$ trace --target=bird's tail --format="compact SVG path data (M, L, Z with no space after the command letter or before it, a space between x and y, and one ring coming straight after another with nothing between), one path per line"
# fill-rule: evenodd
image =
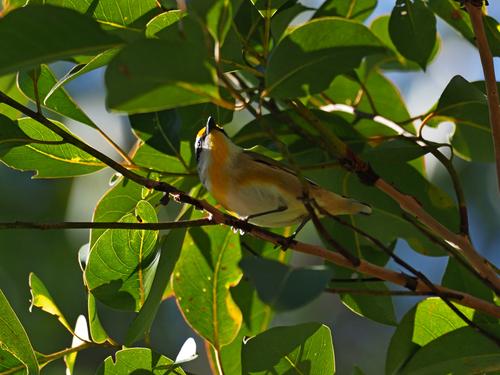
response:
M368 215L372 213L372 209L369 205L350 198L343 197L327 190L317 187L318 188L313 188L311 192L313 197L319 206L326 210L331 215L356 214L363 214Z

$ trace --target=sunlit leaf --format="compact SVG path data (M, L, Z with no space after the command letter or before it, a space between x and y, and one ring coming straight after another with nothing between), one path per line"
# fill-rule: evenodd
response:
M38 362L26 332L2 291L0 289L0 315L3 319L0 319L0 342L1 346L0 355L2 359L0 362L0 370L4 369L8 370L14 368L10 364L15 364L18 359L25 367L28 375L35 375L39 374ZM6 360L3 359L5 354Z
M177 301L186 320L195 331L217 348L229 344L237 335L242 323L242 314L231 295L230 288L236 285L243 276L238 266L241 255L238 238L230 229L222 227L211 227L206 229L196 228L189 228L180 257L176 265L172 282Z
M138 311L144 303L148 295L154 275L158 259L155 255L156 243L159 231L149 230L107 229L92 245L85 273L85 279L89 289L97 299L110 306L120 309ZM134 223L153 223L157 222L156 210L146 201L140 200L133 213L129 213L122 216L119 222Z
M33 178L53 178L70 177L92 173L104 168L105 166L101 161L72 145L60 141L61 137L36 121L29 118L23 118L13 122L4 116L0 116L0 160L10 167L24 171L32 170L36 172ZM51 121L61 128L68 131L62 123Z
M33 273L30 273L29 278L29 283L31 291L31 308L35 306L48 313L55 316L58 320L72 335L74 331L56 304L48 290L41 280Z
M314 15L315 18L329 16L335 16L362 21L369 17L377 5L377 0L327 0L318 9Z
M168 374L185 375L185 372L181 368L176 367L174 372L172 371L174 362L170 359L162 355L156 353L146 348L128 348L116 352L114 361L112 357L107 357L96 373L96 375L115 375L148 373L149 374L159 375Z
M277 327L270 329L248 340L243 346L242 353L243 375L262 375L271 373L278 374L303 374L330 375L335 372L335 366L332 339L330 329L326 326L319 323L308 323L295 326Z
M87 322L84 315L79 315L76 322L73 335L71 347L74 348L79 346L85 343L90 341L88 329ZM64 356L64 361L66 365L66 375L74 375L74 368L78 352L79 351L74 351Z
M97 306L95 298L92 293L88 293L88 309L89 325L90 333L93 342L99 343L103 343L107 341L109 337L100 320L98 315Z
M146 27L145 33L147 37L151 38L155 37L157 32L177 22L186 16L186 12L177 9L175 10L171 10L160 14L149 21Z
M0 91L12 98L18 102L24 105L28 102L24 95L23 96L16 84L16 74L9 74L0 77ZM22 113L15 109L5 104L0 103L0 114L8 117L14 120L24 115Z

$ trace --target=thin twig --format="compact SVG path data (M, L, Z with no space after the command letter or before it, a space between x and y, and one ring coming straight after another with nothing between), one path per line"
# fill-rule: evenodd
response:
M500 346L500 337L497 337L495 334L488 331L481 327L470 319L449 300L449 297L439 291L437 287L421 272L417 270L397 255L390 249L387 247L379 240L363 230L333 215L327 215L341 224L355 231L367 239L388 255L399 265L413 274L418 279L422 281L429 288L431 292L438 296L454 313L468 325ZM329 213L325 212L323 213L327 214Z
M401 290L377 290L365 289L343 288L326 288L325 292L337 294L355 294L360 295L383 296L436 296L435 292L429 291L423 292L419 291ZM456 297L456 295L450 294L446 297L451 298Z
M11 222L0 222L0 230L11 229L28 229L49 230L72 229L125 229L148 230L160 230L190 227L210 226L216 224L209 218L204 218L202 219L168 222L152 223L138 223L116 222L70 222L48 223L26 222L19 221Z
M191 205L195 208L211 214L211 219L216 223L234 227L262 240L276 245L280 245L285 242L286 238L224 213L205 201L197 199L167 183L148 179L129 170L104 154L63 130L42 115L38 114L4 94L0 91L0 101L18 110L42 124L59 135L69 143L97 158L127 178L147 188L167 193L177 201L183 203ZM340 253L331 251L319 246L307 244L293 240L288 244L288 248L323 259L344 267L352 268L352 263ZM454 290L441 286L435 286L439 293L456 293L458 303L495 317L500 318L500 307L464 292ZM408 275L378 266L364 260L360 260L360 265L356 268L358 272L403 286L408 287L410 278ZM412 290L421 291L430 291L429 287L417 279L411 283Z
M482 6L475 5L469 0L465 0L465 6L470 16L472 26L475 36L476 43L479 53L484 74L488 101L489 114L496 162L498 188L500 191L500 102L495 74L493 58L488 42L484 28Z

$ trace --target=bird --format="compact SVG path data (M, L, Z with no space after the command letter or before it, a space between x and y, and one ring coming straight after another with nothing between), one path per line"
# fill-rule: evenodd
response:
M195 153L197 164L197 171L201 182L211 194L225 209L239 218L260 227L285 227L298 224L297 233L310 218L310 212L304 203L304 194L306 190L310 200L314 202L318 216L323 216L321 211L330 215L359 214L369 214L373 211L370 206L357 200L345 197L325 189L310 180L299 178L293 170L284 164L261 154L243 148L233 143L222 127L218 126L212 117L209 117L205 126L201 128L197 134L195 144Z

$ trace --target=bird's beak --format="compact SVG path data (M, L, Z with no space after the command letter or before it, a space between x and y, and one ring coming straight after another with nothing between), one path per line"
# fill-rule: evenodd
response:
M207 120L206 127L206 134L208 135L211 131L217 127L215 121L212 116L209 116Z

